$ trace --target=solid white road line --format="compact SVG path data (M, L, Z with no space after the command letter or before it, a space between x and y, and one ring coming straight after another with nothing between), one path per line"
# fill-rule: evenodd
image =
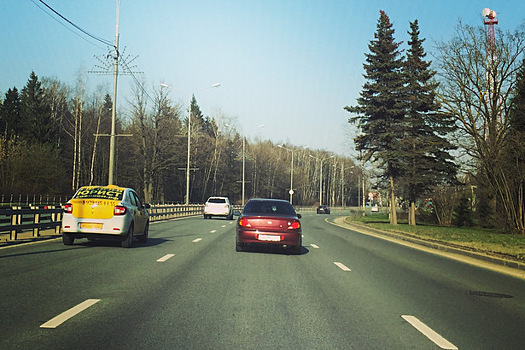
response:
M320 249L318 248L320 247L314 244L310 244L311 247L316 249Z
M55 328L64 322L71 318L100 301L100 299L88 299L83 302L72 308L64 312L50 320L40 326L40 328Z
M346 271L350 271L352 270L343 264L339 262L335 262L333 263L341 269L341 270Z
M457 350L458 348L433 330L418 319L416 317L408 315L402 315L403 320L404 319L420 332L437 345L442 349L453 350Z
M191 242L196 243L202 240L202 238L198 238L196 239L195 239Z
M158 259L158 260L155 261L157 262L164 262L173 257L175 255L173 254L168 254L164 256L163 257Z

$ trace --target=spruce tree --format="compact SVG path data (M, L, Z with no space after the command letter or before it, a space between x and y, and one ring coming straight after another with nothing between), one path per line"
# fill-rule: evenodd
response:
M26 86L22 89L21 98L21 125L23 129L22 137L30 143L38 143L42 144L49 143L54 143L54 137L57 131L57 127L52 118L51 109L45 98L45 92L43 87L36 74L32 72Z
M380 11L380 15L374 37L368 46L371 53L365 54L367 62L363 64L365 72L364 76L366 80L357 102L357 106L345 107L348 112L355 113L355 117L350 118L350 122L356 123L362 133L355 138L356 148L364 153L364 159L378 161L384 171L383 175L389 181L390 220L391 224L397 224L394 181L399 177L401 169L400 158L400 142L403 136L405 111L404 100L403 58L399 49L400 43L394 41L394 30L389 18L384 11Z
M399 183L404 190L406 198L409 202L409 225L415 225L415 203L420 196L429 191L430 186L437 185L446 181L450 182L454 180L456 172L456 167L449 152L455 147L446 139L446 135L453 130L454 123L450 118L439 112L440 107L436 99L436 89L438 84L432 79L436 72L430 69L431 62L424 61L426 55L422 45L425 39L420 39L420 33L417 19L410 24L410 39L404 67L406 105L406 113L405 122L406 128L404 136L400 141L402 166L402 175Z
M21 133L22 129L20 125L20 96L16 87L14 87L6 92L4 101L1 105L0 112L0 137L5 137L5 141L9 140L10 138L18 136Z

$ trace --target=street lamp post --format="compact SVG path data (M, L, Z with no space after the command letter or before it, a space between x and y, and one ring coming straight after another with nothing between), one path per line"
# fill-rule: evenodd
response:
M244 207L245 201L245 184L246 182L245 178L246 158L246 137L244 134L242 137L242 179L241 181L242 185L241 196L242 194L241 202ZM264 128L265 124L261 124L260 123L259 128ZM228 124L224 124L228 127L230 127L230 125Z
M187 149L187 155L186 178L186 184L185 205L187 206L189 205L190 183L190 162L191 140L191 118L192 114L191 107L191 102L195 94L195 92L190 100L188 111L189 112L188 117L188 126ZM219 87L221 83L217 83L205 88L198 91L206 90L206 89ZM170 87L169 85L162 83L161 86L166 87Z
M291 162L290 181L290 192L289 190L290 198L290 204L293 204L293 193L294 195L293 186L293 179L294 159L294 150L287 148L282 145L278 145L278 147L290 152L292 156L291 158Z
M190 162L191 140L191 106L191 98L190 100L189 108L188 121L188 129L187 152L187 156L186 179L186 186L185 205L187 206L189 205L190 183ZM220 83L216 83L209 87L209 88L213 88L221 86L220 85ZM192 98L194 95L193 93Z
M312 158L318 160L316 161L320 161L320 173L319 190L320 194L319 199L319 205L322 205L322 185L323 169L322 165L323 161L332 158L336 157L333 155L329 157L323 158L322 159L312 156L314 155L308 155Z

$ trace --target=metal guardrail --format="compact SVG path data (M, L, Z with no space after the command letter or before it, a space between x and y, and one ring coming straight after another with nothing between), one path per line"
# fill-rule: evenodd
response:
M40 230L47 229L54 229L56 234L60 234L61 220L61 215L63 211L62 207L48 206L43 207L29 207L25 208L19 207L14 207L11 209L0 209L0 232L6 232L10 234L9 240L13 241L17 239L17 234L25 230L32 230L32 236L36 237L40 236Z
M16 241L20 232L32 230L32 237L40 237L40 230L47 230L52 229L58 236L61 232L61 222L63 210L62 206L36 206L34 207L14 207L10 209L0 209L0 234L9 234L9 241ZM200 204L194 204L189 206L177 204L161 204L159 205L151 205L148 209L150 216L150 221L155 221L168 220L176 218L201 215L203 211L204 205ZM315 207L296 207L296 212L306 212L315 211ZM242 206L233 206L237 210L242 210ZM341 210L338 208L332 208L332 210Z
M57 235L61 233L61 222L63 210L63 206L44 206L42 207L14 207L10 209L0 209L0 234L5 233L9 234L9 241L16 241L19 233L23 231L32 230L32 237L40 237L40 230L53 229ZM203 205L171 205L152 205L148 210L151 221L167 220L180 217L193 216L202 214Z

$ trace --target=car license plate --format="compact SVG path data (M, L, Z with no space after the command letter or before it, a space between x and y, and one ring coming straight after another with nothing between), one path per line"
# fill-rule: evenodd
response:
M89 229L102 229L102 223L80 223L80 228Z
M281 240L280 235L268 235L260 234L262 235L258 235L258 240L267 241L279 241Z

